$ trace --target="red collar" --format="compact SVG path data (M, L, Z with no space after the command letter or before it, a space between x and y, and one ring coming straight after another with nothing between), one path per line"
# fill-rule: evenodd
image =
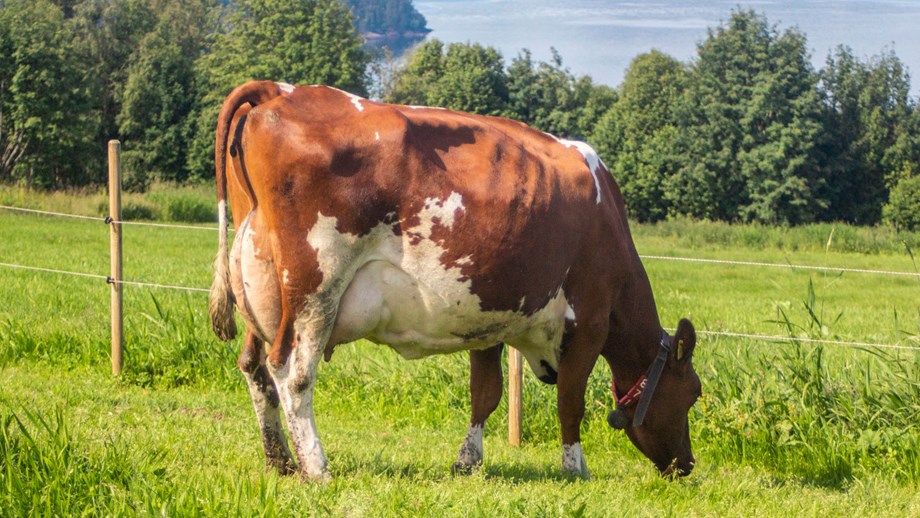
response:
M632 387L627 392L621 399L618 395L614 379L611 382L611 387L614 398L617 407L623 407L625 408L633 405L639 400L646 387L647 377L643 374Z
M641 376L628 392L622 398L618 397L614 380L610 383L616 404L616 408L608 414L608 423L612 428L623 429L630 425L623 409L634 404L638 401L638 405L633 418L633 427L638 427L642 425L652 396L659 381L671 348L670 338L662 328L657 355L646 374Z

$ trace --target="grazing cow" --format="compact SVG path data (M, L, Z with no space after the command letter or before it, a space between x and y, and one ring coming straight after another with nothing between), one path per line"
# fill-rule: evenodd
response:
M313 389L319 359L330 358L336 345L363 338L388 345L406 358L470 350L472 418L453 470L466 472L481 463L483 425L502 395L501 343L518 348L541 381L558 385L558 414L562 428L562 470L575 475L589 476L579 440L587 380L600 355L611 365L617 409L608 418L665 474L688 475L694 464L688 430L688 412L700 393L700 382L691 364L696 335L690 322L682 319L674 336L663 333L649 281L633 244L620 191L596 153L584 143L559 139L511 120L439 109L381 104L324 86L300 87L267 81L246 83L230 93L219 114L216 141L216 169L221 234L209 307L214 330L224 340L234 337L233 307L240 312L248 329L239 365L247 380L261 429L268 465L312 479L328 478L327 463L313 417ZM228 259L227 199L229 194L236 234ZM295 454L292 459L281 425L279 406L284 410Z

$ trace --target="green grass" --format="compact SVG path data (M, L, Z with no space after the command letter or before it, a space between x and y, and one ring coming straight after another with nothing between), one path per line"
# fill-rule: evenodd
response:
M240 341L223 345L209 332L205 294L126 287L126 360L124 376L114 380L109 368L109 288L103 281L0 268L0 447L0 515L306 515L639 516L684 515L848 515L860 512L912 517L920 514L920 360L918 352L784 343L702 336L695 361L704 385L704 396L691 413L691 433L699 466L687 480L665 482L624 437L604 424L610 401L608 372L598 366L590 380L583 442L593 481L570 480L561 475L554 391L527 373L524 389L524 447L507 447L505 401L492 418L485 434L486 462L479 473L465 479L448 474L468 421L467 362L465 354L405 362L389 349L362 342L339 347L331 362L320 367L316 396L318 422L335 479L329 484L306 484L266 472L251 403L234 364ZM917 346L920 328L920 279L646 260L665 325L691 315L698 328ZM888 235L886 230L837 227L828 247L830 228L776 229L673 222L633 228L640 254L688 256L915 271L909 235ZM108 271L108 230L100 223L1 213L0 262L104 274ZM125 234L125 275L128 280L208 287L217 233L127 226Z
M122 192L122 219L129 221L158 220L180 222L216 222L217 218L215 187L210 184L179 186L167 183L153 183L146 193ZM33 190L20 186L0 185L0 205L43 210L77 215L103 217L109 215L109 203L107 191L103 188L95 189L90 188L49 192Z

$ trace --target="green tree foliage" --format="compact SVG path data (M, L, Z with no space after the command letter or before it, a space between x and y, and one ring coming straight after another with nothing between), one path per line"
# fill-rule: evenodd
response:
M677 141L676 110L682 99L688 74L685 67L677 60L659 51L652 51L636 57L632 62L619 89L619 97L614 105L597 123L592 140L597 143L597 149L616 178L628 203L629 215L643 221L662 220L668 213L668 201L664 195L664 182L681 164L676 145Z
M154 28L157 22L157 10L162 0L84 0L75 4L70 24L74 29L73 41L74 55L84 63L82 81L90 91L90 106L99 118L98 124L88 138L95 143L94 162L83 164L89 175L87 180L101 183L105 181L105 169L103 163L107 141L119 137L117 117L120 111L120 99L127 80L129 60L146 34Z
M239 0L229 12L225 28L214 35L211 51L203 56L197 63L198 104L195 108L195 138L190 151L188 164L191 176L210 177L213 173L213 133L220 104L233 88L250 79L269 79L298 84L326 84L360 94L366 94L368 57L355 30L350 11L338 0Z
M126 80L121 98L121 109L117 119L120 134L124 144L125 184L128 189L144 189L150 180L182 181L188 177L187 161L188 145L193 129L188 116L194 106L195 90L195 61L202 55L205 33L210 25L209 14L218 2L210 0L166 0L158 11L162 14L155 28L144 37L129 61Z
M901 178L891 191L889 201L883 209L885 219L896 228L902 230L915 231L920 230L920 175Z
M83 173L81 167L90 154L85 137L95 130L95 117L88 105L88 93L84 85L80 61L75 59L71 32L61 9L47 0L26 1L12 0L0 4L0 154L0 180L20 179L39 186L61 186L79 182Z
M890 188L900 179L899 172L917 170L920 164L916 110L909 96L910 84L907 72L900 60L890 51L865 61L855 57L849 48L840 46L828 57L826 67L821 74L821 88L826 107L824 124L829 134L826 145L829 207L827 218L844 220L861 224L870 224L878 222Z
M632 216L649 222L672 216L792 224L819 219L871 224L886 220L904 229L913 225L917 177L920 173L920 111L910 95L910 76L892 50L869 59L859 59L845 46L832 51L820 73L810 67L805 36L796 30L779 30L753 11L737 10L698 45L698 58L687 65L655 50L636 57L617 91L572 74L554 49L550 62L535 62L526 49L507 66L498 50L477 44L425 42L401 65L379 66L375 95L392 102L439 106L484 114L512 117L559 136L591 141L619 181ZM123 0L0 0L0 181L22 181L49 187L104 182L105 142L112 137L124 141L127 183L140 190L151 180L184 181L213 175L213 132L219 106L231 89L249 79L328 84L363 95L369 90L368 56L355 29L378 32L424 29L424 21L407 0Z
M513 60L507 71L507 80L509 92L508 112L510 116L528 123L542 130L556 135L583 140L587 140L597 121L612 106L615 95L612 89L594 84L588 76L576 77L563 65L562 56L553 47L551 61L534 64L530 50L525 50Z
M686 162L669 180L665 194L670 199L673 213L705 218L794 224L814 220L827 203L819 195L822 180L817 173L818 157L816 144L822 137L819 100L814 73L809 63L805 37L792 29L780 33L762 16L750 11L735 11L728 22L714 30L699 46L699 59L694 64L680 117L680 137Z
M507 109L508 89L503 69L504 64L501 54L492 47L484 47L478 44L467 44L453 43L446 47L437 39L422 43L413 53L404 69L400 72L392 90L385 93L385 99L391 102L414 105L430 105L488 115L503 115Z
M40 0L36 3L12 0L0 4L0 182L21 178L37 185L57 186L104 182L105 143L111 138L123 139L127 181L140 189L151 179L179 180L212 176L213 132L219 103L234 86L250 78L270 78L296 83L325 83L364 94L367 59L347 8L337 0L240 0L229 5L224 0ZM219 31L216 13L223 6L223 27Z
M562 66L562 59L554 49L552 63L534 63L530 52L526 50L506 70L503 57L496 49L475 44L452 43L446 46L437 39L425 42L417 47L404 67L397 71L393 86L382 96L389 102L404 104L431 105L482 114L512 117L540 129L563 137L588 139L598 119L614 104L615 92L608 87L596 85L587 77L577 78Z
M352 11L357 29L360 33L372 32L382 34L393 32L402 33L407 32L428 32L426 26L427 22L423 15L417 11L410 0L343 0Z

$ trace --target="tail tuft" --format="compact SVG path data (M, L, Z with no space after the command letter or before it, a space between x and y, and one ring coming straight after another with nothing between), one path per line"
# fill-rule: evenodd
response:
M234 297L230 285L229 265L226 251L218 254L215 262L215 276L210 290L209 311L213 330L222 341L229 341L236 337L237 331L234 315Z

